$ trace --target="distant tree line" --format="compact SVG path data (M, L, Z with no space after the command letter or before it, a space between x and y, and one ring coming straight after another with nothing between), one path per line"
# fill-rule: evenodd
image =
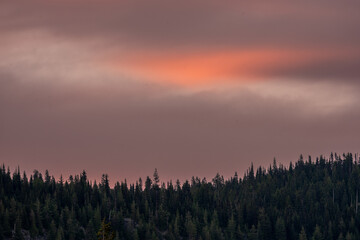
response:
M275 160L267 169L260 167L255 169L252 164L242 179L237 174L226 180L218 174L210 181L193 177L190 181L161 183L156 169L152 178L140 179L135 183L117 182L112 189L109 185L108 175L104 174L100 183L90 183L85 170L79 175L71 176L65 181L62 177L57 181L46 171L44 175L35 170L30 177L16 169L11 175L10 168L0 167L0 239L39 239L60 240L65 239L74 240L87 239L91 240L102 239L190 239L213 240L229 239L266 240L274 239L319 240L360 239L360 218L358 198L360 185L360 166L359 159L351 154L331 154L330 158L319 157L314 160L310 157L304 161L302 155L295 164L291 163L287 168L282 165L277 165Z

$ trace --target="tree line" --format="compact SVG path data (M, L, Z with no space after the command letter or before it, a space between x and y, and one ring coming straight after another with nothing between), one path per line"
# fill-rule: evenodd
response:
M89 181L85 171L78 175L70 176L66 181L62 177L57 180L46 171L44 175L36 170L28 177L25 172L21 173L19 168L12 173L3 165L0 169L0 239L42 239L57 240L68 239L72 240L121 239L190 239L213 240L230 239L265 240L276 239L323 240L360 239L360 213L358 196L360 185L360 162L357 156L349 153L344 155L331 154L329 158L321 156L314 160L310 157L305 160L302 155L297 162L286 167L277 164L275 160L268 168L260 167L255 170L252 164L241 179L236 172L233 177L226 179L218 174L210 180L193 177L190 181L161 183L156 168L153 176L129 185L126 181L118 182L110 188L108 175L103 174L100 183Z

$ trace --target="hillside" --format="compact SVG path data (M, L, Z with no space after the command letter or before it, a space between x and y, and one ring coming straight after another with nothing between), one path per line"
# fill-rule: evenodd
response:
M360 239L360 215L358 207L360 168L358 157L351 154L337 155L333 154L328 158L320 157L312 160L300 158L295 164L290 163L289 167L277 166L276 161L267 169L262 167L255 169L251 166L242 179L235 174L231 179L224 179L221 175L217 175L211 180L202 179L195 177L183 183L162 183L156 169L152 178L148 177L133 184L118 181L113 188L109 186L108 176L104 173L101 183L90 183L85 171L79 175L71 176L67 180L61 179L56 180L47 173L43 174L35 170L30 177L18 170L12 173L3 165L0 172L0 239L12 238L17 239L31 238L54 239L97 239L97 234L102 224L109 223L107 231L116 239L254 239Z

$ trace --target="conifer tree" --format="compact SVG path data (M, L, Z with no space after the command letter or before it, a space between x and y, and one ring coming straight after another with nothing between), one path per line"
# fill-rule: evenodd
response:
M48 239L51 240L55 240L57 235L57 231L56 226L54 220L53 220L50 225L50 229L48 233Z
M276 222L275 228L276 238L278 240L285 240L287 239L286 234L286 230L285 223L283 219L284 218L279 217Z
M185 226L187 234L189 240L192 240L196 238L197 230L196 232L196 227L192 220L192 217L189 211L186 215L186 219Z
M261 240L271 240L272 238L272 236L271 223L264 209L262 207L259 211L259 215L258 230L258 239Z
M252 225L252 226L248 234L248 239L251 240L258 240L258 233L256 228L255 225Z
M203 240L211 240L211 236L208 226L205 226L202 231L202 234Z
M3 229L4 236L10 237L11 235L11 229L9 219L9 212L6 208L5 213L3 219L2 227Z
M302 227L301 232L299 234L299 240L307 240L306 232L305 231L304 227Z
M33 210L31 210L30 213L30 235L32 238L36 238L34 237L38 236L39 232L36 226L36 221L35 214Z
M227 239L231 240L235 240L236 238L236 223L233 215L232 215L228 223L227 232L228 230L228 235Z
M87 225L85 232L86 235L86 239L91 240L96 240L97 238L97 236L94 228L94 224L92 220L90 220Z
M112 230L111 228L111 224L110 222L106 223L104 218L101 224L101 226L97 234L98 238L98 240L113 240L115 238L115 234Z
M155 186L159 186L159 185L160 180L159 175L156 167L153 174L153 182Z
M312 238L312 240L324 240L321 230L319 226L320 225L316 225Z
M110 221L112 229L117 233L118 239L128 240L136 237L135 231L140 239L185 239L192 238L205 240L210 239L313 239L360 239L359 224L359 214L356 209L356 198L359 187L357 173L360 173L360 165L354 162L351 154L336 155L327 161L323 156L312 162L300 160L293 165L291 171L280 164L272 164L268 172L262 167L255 170L250 168L243 178L234 177L226 180L219 173L210 183L195 176L190 181L160 184L158 177L146 178L144 190L139 184L129 184L125 181L115 183L115 187L111 188L105 175L100 185L91 183L87 178L85 172L72 176L66 181L56 181L48 172L43 175L38 171L34 171L33 175L20 175L17 168L13 174L4 167L0 167L0 240L14 238L16 233L29 233L32 238L41 237L49 239L61 239L78 240L82 239L95 240L103 218Z
M57 231L56 238L56 240L64 240L65 239L64 236L64 232L62 227L60 225ZM90 240L91 240L93 239L87 238Z
M16 221L14 227L14 234L13 239L16 240L24 240L24 237L22 232L22 228L21 219L19 215L16 219Z

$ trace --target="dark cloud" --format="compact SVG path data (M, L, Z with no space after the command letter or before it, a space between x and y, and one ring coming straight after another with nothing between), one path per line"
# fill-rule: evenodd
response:
M153 2L141 1L89 1L85 3L81 1L19 1L15 2L5 1L1 3L2 20L0 24L0 30L14 30L43 28L61 36L88 38L104 38L110 41L122 40L138 46L149 45L160 47L172 47L229 46L245 47L270 45L271 46L297 45L301 46L346 45L357 45L360 39L358 10L360 9L359 1L315 1L289 2L285 1L259 2L231 2L203 1L190 2L186 1L171 2L158 0Z
M65 38L79 45L96 41L97 45L89 50L101 55L121 56L126 60L126 56L135 52L141 56L143 52L153 52L166 54L186 52L197 54L208 51L244 51L263 49L279 51L294 50L308 52L322 50L329 52L336 52L340 51L349 52L350 57L339 56L313 62L310 58L307 63L263 69L259 67L258 71L279 77L308 77L314 80L318 78L339 78L358 81L359 77L359 67L357 63L360 56L360 14L359 16L360 5L359 1L312 1L290 2L286 1L234 2L201 1L191 2L184 1L172 2L160 0L152 1L87 1L85 5L83 1L50 1L36 0L34 1L4 1L0 4L1 8L0 21L0 33L4 34L25 31L43 31L55 37L57 41L61 41ZM15 39L16 44L22 44L22 39Z
M259 66L254 73L263 78L280 78L293 79L307 81L321 81L342 82L346 81L356 85L360 84L360 52L356 49L351 50L353 51L345 52L339 55L318 57L315 53L303 59L299 56L300 61L291 63L291 60L287 62L283 60L283 61L276 65L266 66ZM241 71L239 71L238 75L241 75Z
M268 76L271 75L292 78L301 78L305 80L325 80L329 81L350 80L354 81L354 84L360 84L360 55L354 58L350 59L331 59L313 63L305 64L298 66L294 66L286 68L280 69L274 69L266 75Z

